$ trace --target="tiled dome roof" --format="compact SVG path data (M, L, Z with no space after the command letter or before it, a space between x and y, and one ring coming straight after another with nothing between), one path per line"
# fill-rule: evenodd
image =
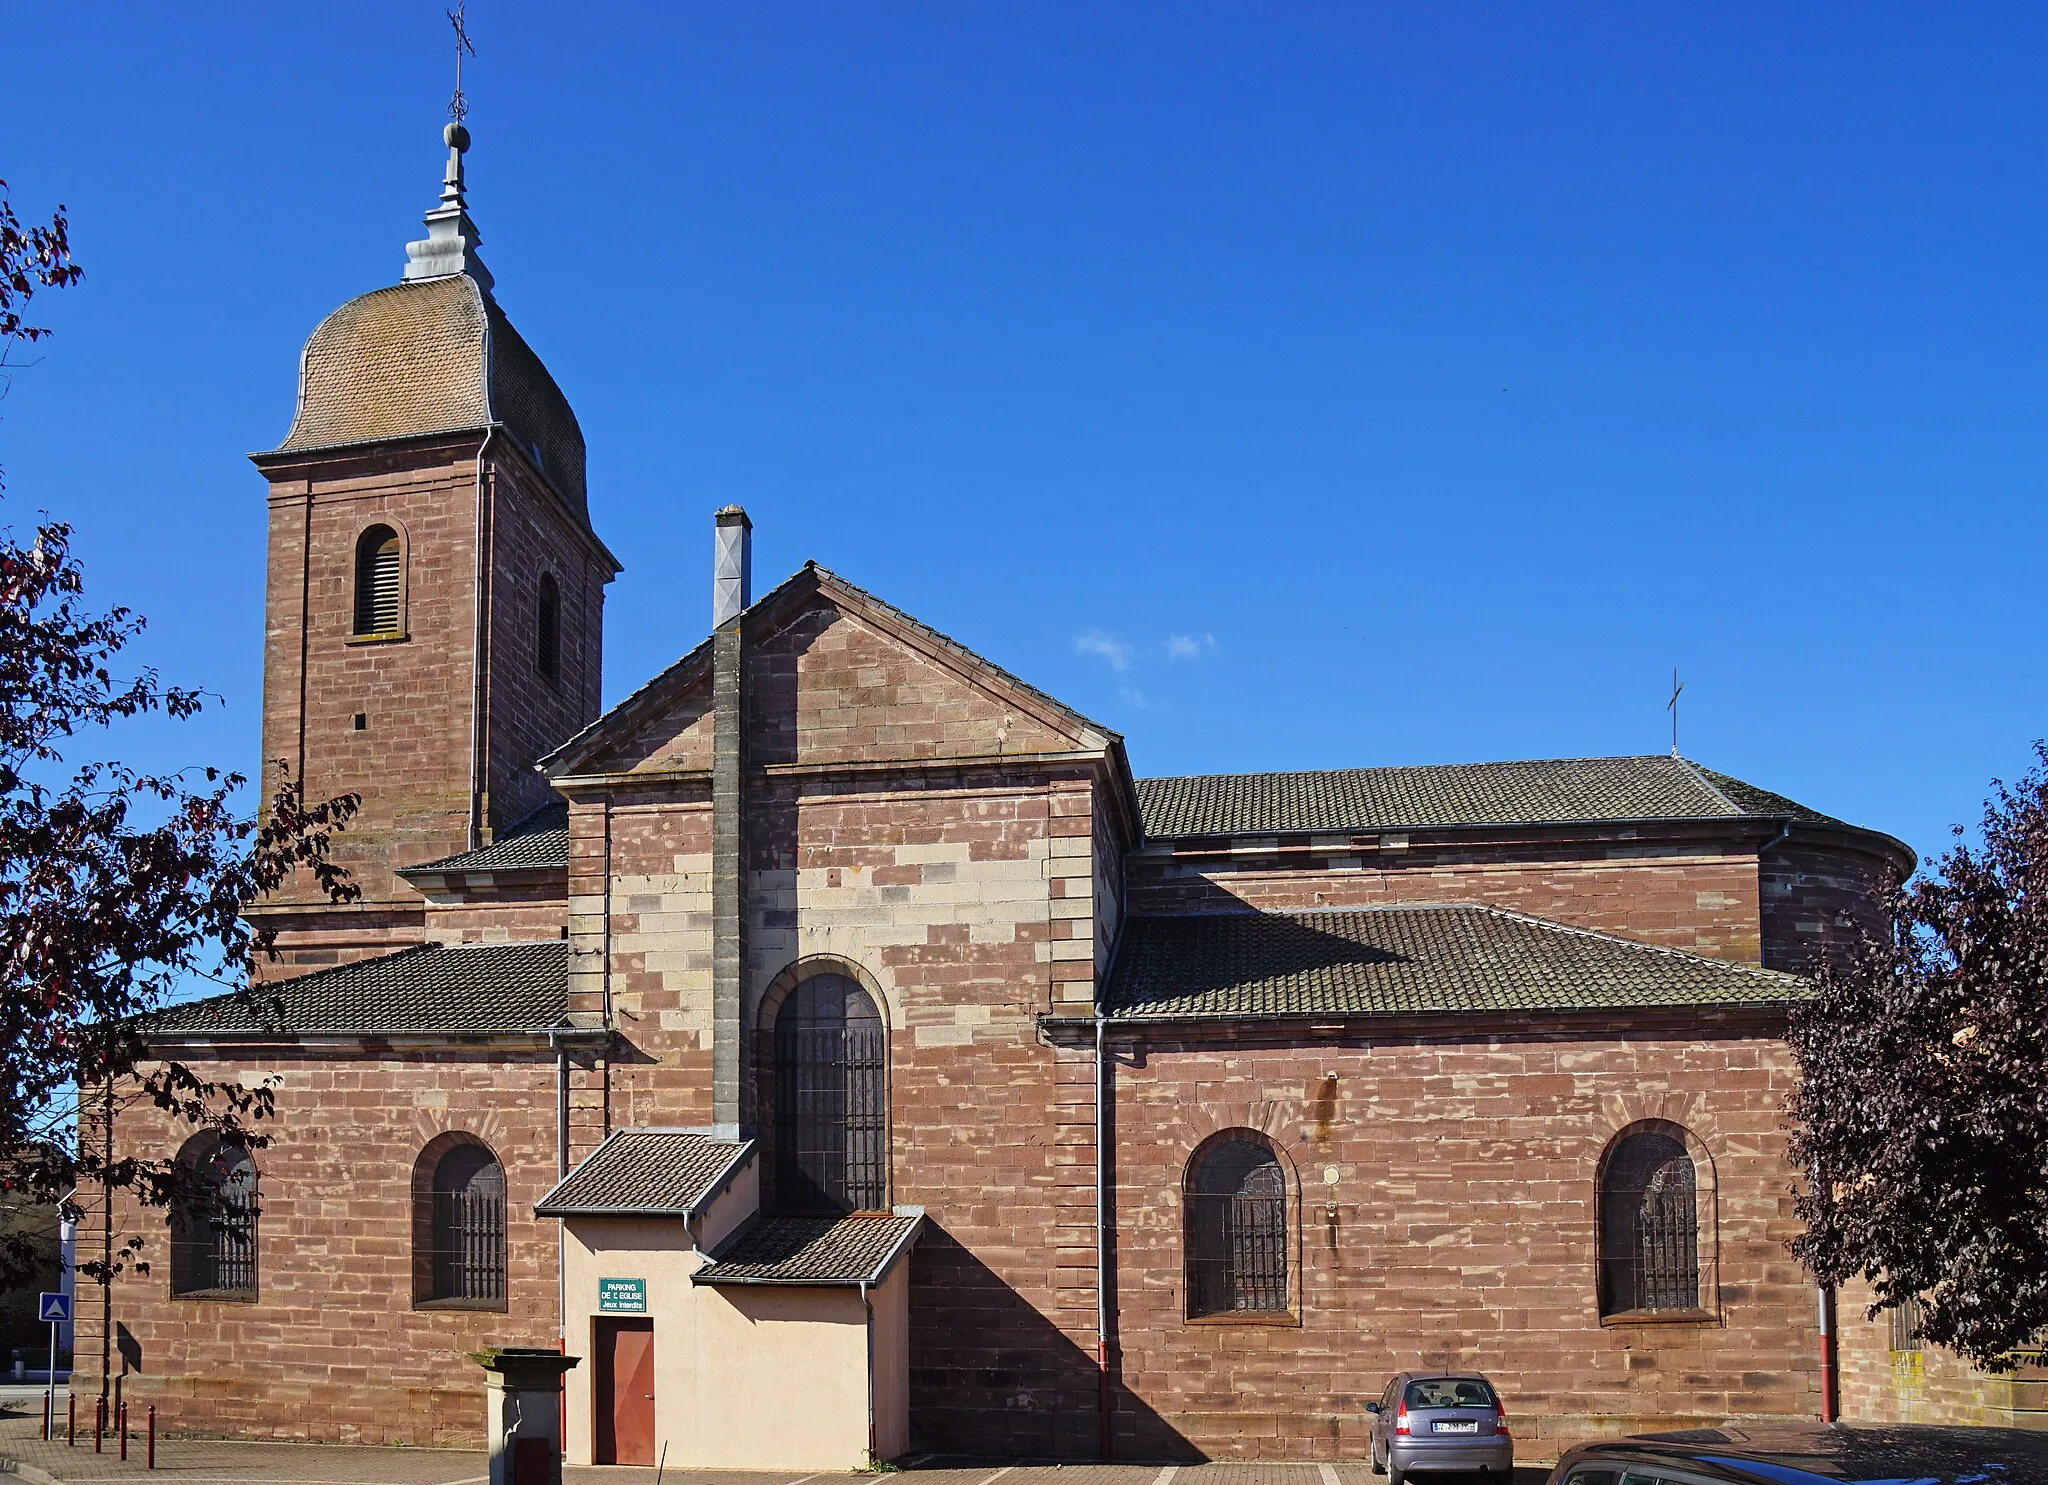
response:
M338 308L314 331L303 352L297 412L279 453L403 439L500 425L541 468L570 507L587 518L584 441L573 410L547 370L483 286L465 272L406 282L359 296Z

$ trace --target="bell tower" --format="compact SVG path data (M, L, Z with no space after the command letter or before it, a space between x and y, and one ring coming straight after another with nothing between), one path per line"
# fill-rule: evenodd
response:
M422 940L423 901L397 870L485 844L555 798L530 765L599 715L603 590L620 568L588 520L584 440L568 400L496 302L466 200L464 161L470 133L459 120L443 130L448 153L442 189L397 284L356 297L326 317L304 347L293 425L277 449L250 456L268 483L269 528L264 670L263 777L268 789L283 762L315 799L356 792L362 810L334 848L363 891L359 902L336 908L313 888L288 889L248 910L276 925L284 975L393 950Z

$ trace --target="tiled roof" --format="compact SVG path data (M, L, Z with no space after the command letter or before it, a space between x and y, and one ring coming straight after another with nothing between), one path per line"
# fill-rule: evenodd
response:
M924 1219L921 1215L856 1214L847 1216L763 1217L745 1229L716 1256L715 1261L692 1276L698 1284L850 1284L878 1282L914 1241Z
M754 1142L715 1138L698 1131L659 1129L625 1129L615 1132L535 1206L537 1216L603 1215L692 1217L726 1184L733 1172L753 1156Z
M302 354L299 398L292 426L278 453L475 430L500 422L548 476L574 512L586 512L585 445L574 413L548 371L485 289L464 273L390 286L352 299L329 315L310 337Z
M1138 779L1136 785L1145 834L1153 839L1307 832L1569 822L1770 817L1792 814L1809 821L1839 823L1775 795L1667 755Z
M452 873L526 869L566 869L568 860L568 807L566 801L555 800L543 805L500 834L490 845L401 869L401 874Z
M241 994L223 995L170 1007L149 1023L150 1033L189 1036L260 1033L356 1033L537 1031L560 1023L566 1008L568 944L560 939L540 942L448 945L430 944L285 980Z
M1204 1017L1548 1011L1784 1003L1803 994L1803 982L1792 976L1627 940L1484 906L1450 905L1289 914L1260 913L1127 919L1102 1002L1112 1017Z

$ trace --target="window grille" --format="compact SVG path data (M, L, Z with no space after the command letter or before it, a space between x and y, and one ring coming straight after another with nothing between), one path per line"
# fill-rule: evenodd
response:
M1287 1184L1277 1157L1265 1142L1250 1134L1225 1138L1199 1152L1187 1186L1186 1235L1189 1278L1189 1314L1197 1316L1244 1311L1287 1311L1289 1303Z
M215 1142L186 1157L186 1185L172 1218L172 1293L184 1295L253 1294L256 1288L257 1171L249 1151Z
M888 1200L886 1029L873 1000L861 986L842 975L822 974L803 981L788 994L776 1016L774 1062L775 1189L778 1206L785 1211L855 1211L884 1209Z
M560 618L560 600L558 584L551 574L543 574L540 580L536 611L536 667L542 676L551 681L559 678Z
M359 637L395 635L401 631L402 565L401 545L397 533L387 526L378 525L366 529L358 540L356 566L355 613L355 632Z
M464 1142L449 1149L436 1164L432 1181L430 1225L432 1253L430 1299L501 1303L506 1297L505 1253L506 1221L505 1181L502 1168L486 1146Z
M1698 1220L1694 1165L1682 1141L1661 1133L1641 1132L1625 1136L1611 1152L1601 1177L1600 1304L1602 1315L1649 1311L1693 1310L1699 1308Z
M1922 1306L1918 1296L1908 1296L1889 1311L1890 1327L1890 1349L1894 1351L1919 1351L1921 1347Z

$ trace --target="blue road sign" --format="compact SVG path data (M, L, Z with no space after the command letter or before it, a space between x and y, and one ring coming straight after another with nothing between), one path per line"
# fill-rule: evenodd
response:
M61 1292L41 1292L39 1299L38 1322L60 1323L69 1321L72 1317L71 1296Z

